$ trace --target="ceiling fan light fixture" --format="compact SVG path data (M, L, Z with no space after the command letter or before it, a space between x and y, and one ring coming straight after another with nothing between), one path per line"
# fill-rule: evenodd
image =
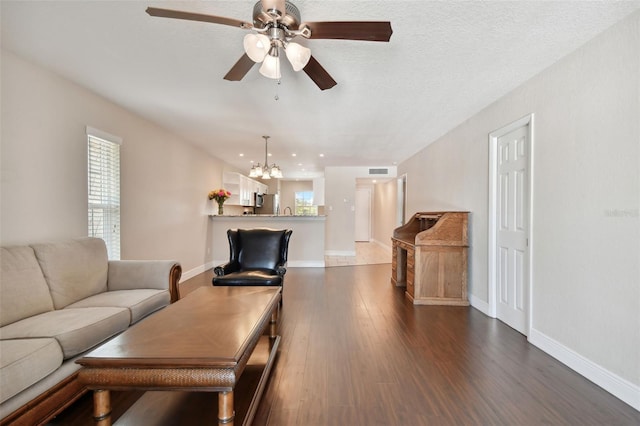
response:
M285 51L287 58L296 72L300 71L306 66L310 59L311 55L311 50L306 47L294 42L291 42L286 45Z
M265 58L262 65L259 70L260 74L268 78L275 79L280 79L281 77L280 66L278 54L278 50L277 46L272 46L269 51L269 54Z
M302 21L299 9L289 0L257 0L253 7L253 23L226 17L177 10L149 7L145 10L150 16L204 22L230 26L246 30L252 30L252 34L245 37L243 45L245 52L223 78L229 81L241 81L256 62L263 62L259 72L268 78L280 80L281 76L278 52L279 47L284 48L288 59L295 71L304 70L308 77L322 90L333 88L337 83L312 55L309 49L296 43L289 43L296 37L312 39L358 40L365 41L388 42L393 32L390 21ZM279 99L276 93L275 100Z
M277 19L281 18L286 12L285 4L285 0L262 0L260 3L265 12L271 16Z
M258 63L263 61L268 53L270 48L270 41L268 37L262 34L255 34L251 33L244 36L243 45L246 54L248 55L251 60Z

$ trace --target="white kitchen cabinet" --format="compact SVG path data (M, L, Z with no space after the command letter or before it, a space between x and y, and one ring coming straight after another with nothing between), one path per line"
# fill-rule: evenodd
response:
M222 187L226 190L230 191L231 195L225 204L230 205L241 205L241 187L240 180L242 175L238 173L228 172L223 172L223 183Z
M231 197L227 200L226 204L230 205L253 206L255 205L254 194L255 192L266 193L268 189L267 185L264 184L239 173L233 172L223 172L223 185L224 189L228 190L232 193Z

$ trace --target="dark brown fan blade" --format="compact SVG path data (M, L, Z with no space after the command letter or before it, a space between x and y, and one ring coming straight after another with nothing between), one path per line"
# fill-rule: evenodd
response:
M386 21L371 22L363 21L353 21L349 22L345 21L343 22L307 22L301 25L301 29L305 25L311 29L311 39L339 39L354 40L373 41L388 42L392 34L392 30L390 22Z
M252 24L247 22L231 18L222 17L189 12L149 7L145 10L150 16L180 19L205 22L226 25L247 29L253 28Z
M334 87L337 83L320 64L312 55L309 61L303 69L306 74L310 77L321 90L325 90Z
M247 54L244 54L229 71L224 77L225 80L234 81L239 81L243 79L243 78L253 66L255 62L251 60Z

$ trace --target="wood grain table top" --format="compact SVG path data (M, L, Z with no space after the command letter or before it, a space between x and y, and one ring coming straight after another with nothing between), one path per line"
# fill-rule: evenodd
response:
M76 362L86 367L111 368L234 368L245 354L249 346L255 343L281 297L281 287L215 287L202 287L184 298L141 321L110 341L99 347Z

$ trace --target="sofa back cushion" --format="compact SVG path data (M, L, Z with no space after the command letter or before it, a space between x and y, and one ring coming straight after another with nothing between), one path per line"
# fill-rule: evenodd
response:
M45 312L53 310L53 302L46 282L39 264L32 248L28 246L15 246L13 247L2 247L0 254L0 326L4 326L25 318Z
M108 259L106 245L102 239L89 237L52 243L36 244L32 245L49 288L55 309L59 309L85 298L102 292L107 291Z

